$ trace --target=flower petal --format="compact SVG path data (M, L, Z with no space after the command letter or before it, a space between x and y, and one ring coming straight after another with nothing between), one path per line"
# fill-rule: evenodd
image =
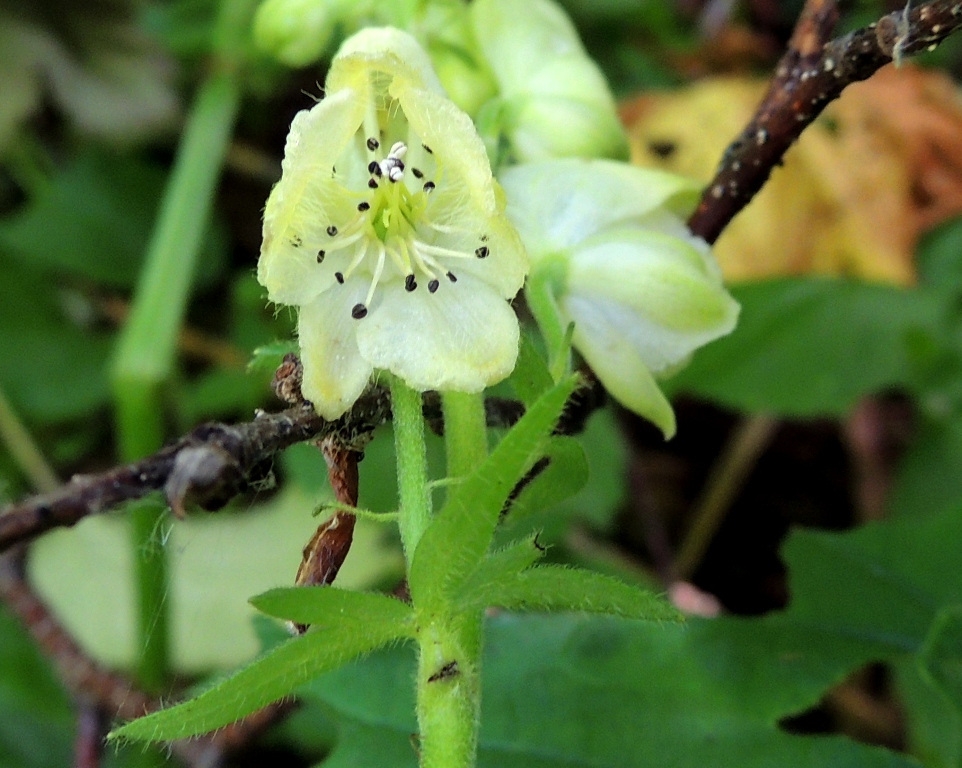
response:
M499 176L509 201L507 214L519 231L533 263L546 255L570 248L581 241L613 226L642 222L644 217L661 205L679 213L695 205L700 187L697 182L666 172L640 168L612 161L567 159L520 165L508 169Z
M430 58L414 37L408 33L392 27L369 27L361 30L346 40L336 54L325 82L327 92L332 93L345 87L369 88L372 72L382 72L394 78L401 78L417 86L440 94L444 92L432 66ZM374 84L374 89L383 88L385 83L379 82Z
M364 390L372 372L372 366L361 356L356 339L357 320L351 316L351 308L364 299L367 287L365 281L353 277L343 285L324 292L313 301L300 309L298 331L304 370L302 391L306 399L311 401L319 414L328 419L337 418L350 408Z
M622 333L630 338L656 373L682 360L698 347L733 330L739 311L738 305L725 290L708 254L701 249L694 238L683 239L652 230L611 230L581 245L571 255L568 271L569 289L572 294L605 306L624 315L621 321Z
M439 168L439 184L431 197L427 211L434 223L459 229L463 235L439 235L430 244L471 253L482 244L478 237L485 236L489 254L486 259L468 260L458 264L458 273L471 273L493 286L506 299L513 298L522 285L528 269L527 256L518 234L506 217L504 193L493 177L484 145L470 117L446 98L401 81L395 81L390 90L401 105L411 127L431 149Z
M470 275L463 275L455 284L445 280L433 295L424 285L409 294L398 281L385 286L381 304L372 308L368 317L358 323L357 340L361 354L372 367L390 370L411 386L422 391L432 389L475 392L506 377L515 366L519 340L519 325L513 310L495 290Z
M635 347L623 334L623 329L603 312L603 305L569 296L565 307L575 322L573 343L609 392L623 406L652 422L661 429L667 440L675 434L676 424L672 407L659 388L645 360Z
M317 264L318 253L329 239L326 229L332 221L341 221L350 216L355 201L339 182L332 177L332 169L338 158L350 143L364 117L364 103L352 89L345 89L324 99L310 110L301 111L294 118L286 144L281 179L274 187L265 208L261 254L258 266L258 281L267 288L270 300L278 303L300 305L307 304L333 284L334 266Z

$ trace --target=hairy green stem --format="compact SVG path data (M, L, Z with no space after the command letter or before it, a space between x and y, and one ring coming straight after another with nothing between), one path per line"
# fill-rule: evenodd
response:
M428 484L423 412L421 394L413 390L397 377L391 377L391 393L399 492L399 528L406 561L410 569L418 542L431 520L431 510Z
M455 478L467 476L482 463L487 456L487 444L486 419L483 394L477 393L473 394L456 392L442 393L442 403L445 431L445 440L448 478Z
M120 451L125 461L135 460L160 448L164 430L162 390L174 369L177 338L184 316L196 261L209 220L217 183L238 113L241 92L240 65L256 0L221 0L213 42L214 57L210 72L199 88L189 112L136 291L130 317L119 339L112 374ZM132 522L139 599L138 622L141 653L138 675L143 686L156 690L165 678L168 654L165 556L157 537L163 511L150 504L135 509Z
M473 768L476 763L481 695L480 676L482 613L468 615L434 616L419 627L419 660L417 682L417 708L420 742L420 768Z

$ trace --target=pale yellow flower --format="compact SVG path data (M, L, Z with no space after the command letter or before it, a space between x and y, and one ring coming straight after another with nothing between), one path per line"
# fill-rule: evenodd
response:
M492 175L485 149L469 117L446 98L423 50L410 35L392 28L366 29L346 41L332 64L322 101L295 116L287 142L282 177L267 202L258 277L274 302L299 306L299 334L304 373L303 393L323 416L333 419L351 407L376 369L390 370L414 388L477 392L509 375L515 364L519 333L516 316L507 302L520 290L528 265L520 239L504 213L504 195Z

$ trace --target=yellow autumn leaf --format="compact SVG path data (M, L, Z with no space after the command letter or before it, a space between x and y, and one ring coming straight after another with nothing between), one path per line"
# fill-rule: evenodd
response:
M853 275L865 279L905 285L915 281L912 253L920 232L962 210L962 110L952 82L942 75L908 67L898 70L888 66L867 82L853 85L808 128L763 189L721 236L714 249L728 282L801 274ZM629 126L633 162L689 175L708 183L727 145L748 122L764 92L766 83L749 78L716 78L703 81L679 92L644 96L623 106L622 114Z

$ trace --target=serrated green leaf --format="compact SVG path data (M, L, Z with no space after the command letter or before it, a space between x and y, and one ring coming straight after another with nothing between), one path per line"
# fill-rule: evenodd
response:
M747 284L733 288L732 294L743 305L737 329L730 335L698 351L689 367L665 385L672 392L690 392L740 410L798 416L847 413L859 396L895 385L913 382L917 338L941 335L949 302L935 290L898 288L849 281L811 278L800 278Z
M322 673L335 669L355 658L408 635L407 620L381 612L361 624L351 621L338 622L311 631L272 650L240 671L215 685L195 698L131 722L112 732L111 738L153 741L166 741L185 738L217 729L293 692Z
M681 622L685 619L669 602L651 592L647 592L611 577L585 570L555 565L542 565L518 574L511 574L479 584L473 592L465 590L462 599L469 608L479 609L495 606L511 610L542 611L558 611L599 613L629 618Z
M515 542L497 551L491 553L482 560L478 567L465 581L458 598L459 602L472 600L471 595L488 590L491 585L516 576L536 563L544 554L544 549L538 542L538 535L534 534L528 538Z
M387 623L401 627L411 620L413 615L411 607L398 599L382 594L351 591L330 586L276 588L253 598L249 601L259 610L273 617L313 626L319 629L330 625L351 625L362 633L369 623Z
M413 601L416 607L431 610L460 587L464 580L478 565L489 546L502 509L512 489L540 456L567 400L577 384L577 377L572 376L554 386L539 399L507 434L478 469L454 488L447 502L426 530L415 552L409 580Z
M579 440L569 437L554 437L549 441L543 460L548 461L543 470L527 483L510 503L505 523L513 525L554 506L575 495L586 485L589 479L589 471L588 460Z

